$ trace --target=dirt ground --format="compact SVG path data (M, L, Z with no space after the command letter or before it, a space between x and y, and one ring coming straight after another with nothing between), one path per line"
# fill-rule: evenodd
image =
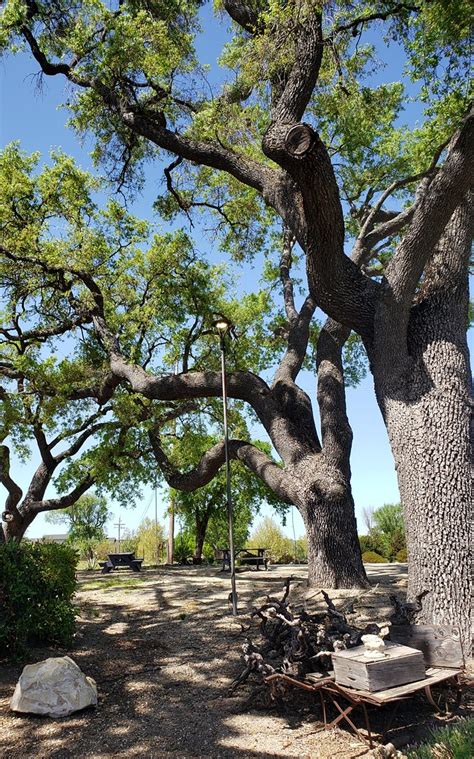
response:
M9 701L23 665L0 668L0 755L5 757L70 758L147 757L161 759L187 759L203 757L214 759L267 759L279 757L300 757L304 759L352 759L366 755L365 745L345 729L323 730L319 702L310 694L292 692L284 703L267 711L246 705L252 686L246 685L229 697L229 686L242 669L240 649L243 638L240 622L246 622L251 609L265 593L279 594L285 577L293 576L292 600L305 602L310 609L321 602L319 594L306 588L304 567L270 567L268 571L245 570L237 574L240 618L231 617L229 602L229 577L215 568L202 567L145 569L139 576L123 570L105 576L97 572L79 572L80 589L77 598L80 613L75 643L71 650L33 649L27 663L67 653L98 683L99 707L61 719L16 715L9 711ZM374 565L368 569L374 586L371 591L330 591L339 608L354 600L359 621L389 617L388 592L404 593L406 568L402 565ZM390 740L401 746L440 725L421 696L400 708ZM467 716L471 704L461 706L460 716Z

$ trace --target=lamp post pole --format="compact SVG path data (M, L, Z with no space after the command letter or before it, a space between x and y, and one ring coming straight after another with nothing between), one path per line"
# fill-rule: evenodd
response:
M228 441L227 400L226 371L226 347L225 338L231 326L230 322L224 319L219 319L214 323L220 338L222 387L223 411L224 433L225 466L226 468L226 494L228 525L231 579L231 588L232 612L233 616L238 616L235 564L235 558L233 532L233 508L231 490L231 476Z

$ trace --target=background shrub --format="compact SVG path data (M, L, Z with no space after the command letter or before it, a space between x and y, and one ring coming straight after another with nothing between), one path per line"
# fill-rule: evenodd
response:
M379 554L373 551L367 551L362 554L362 559L364 563L385 563L386 559Z
M9 542L0 546L0 658L10 658L25 655L28 643L33 642L67 645L71 643L75 627L75 609L71 601L76 589L75 571L78 558L77 552L68 545Z
M405 548L401 548L396 555L395 559L397 562L401 562L403 563L407 562L407 549Z

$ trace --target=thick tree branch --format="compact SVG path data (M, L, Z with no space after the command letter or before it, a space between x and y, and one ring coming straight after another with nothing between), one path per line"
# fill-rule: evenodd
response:
M255 7L256 3L252 1L253 8L250 7L250 3L246 3L241 0L223 0L223 6L231 18L246 31L250 34L254 34L258 27L259 16L258 11Z
M206 485L213 479L219 469L225 462L225 450L223 440L204 453L196 467L192 471L185 473L179 472L172 464L163 450L157 430L150 430L149 436L155 458L169 485L175 489L190 492ZM259 477L283 502L292 503L291 492L291 485L283 470L279 467L264 453L259 449L247 442L238 440L230 440L228 449L230 458L241 461Z
M350 455L352 444L352 430L347 417L342 356L342 348L349 335L349 330L329 318L320 333L317 346L317 362L318 384L317 398L320 411L322 442L324 454L346 477L350 482Z
M294 31L294 36L296 40L296 50L295 59L287 79L282 93L273 107L271 117L273 122L290 125L301 120L311 97L318 77L323 55L322 18L320 13L315 12L313 3L307 2L302 2L298 13Z
M62 75L66 76L73 83L81 87L86 88L91 86L90 80L77 76L72 65L64 63L51 63L40 48L36 39L29 28L24 24L21 28L21 32L29 46L34 57L39 64L43 73L49 76Z
M13 514L16 519L21 520L21 516L17 508L23 494L21 489L13 479L10 474L10 453L9 448L5 445L0 445L0 481L7 491L8 494L5 503L5 509Z
M296 319L290 326L287 341L287 348L275 375L272 385L273 388L279 381L288 380L294 381L298 375L306 355L310 331L310 326L312 317L316 309L316 303L312 296L307 296L299 313L297 314Z
M391 341L390 355L401 355L400 351L406 352L406 333L410 311L417 286L423 271L432 253L456 208L460 205L472 185L474 165L474 108L472 108L458 132L453 136L446 160L431 183L418 204L410 227L389 264L386 271L387 286L382 303L383 313L390 323Z
M331 317L356 331L368 340L372 339L375 304L379 286L363 275L356 264L344 255L344 228L343 213L337 183L327 150L319 137L309 125L301 124L289 129L284 124L272 126L265 137L263 149L287 170L297 184L303 199L304 214L306 221L306 238L302 243L307 259L307 273L310 292L322 309Z
M43 463L48 470L54 470L57 463L51 452L51 445L47 441L42 425L37 421L33 426L33 432Z
M298 314L295 306L293 282L290 275L290 271L292 263L292 251L295 241L295 239L286 224L283 233L283 247L280 262L280 279L282 283L284 304L287 318L290 324L297 320Z
M459 307L463 308L463 297L461 293L464 293L466 301L464 307L467 308L467 272L472 246L472 241L474 230L474 193L470 192L454 212L443 234L425 268L422 283L415 297L418 308L424 306L429 299L438 294L445 297L457 290L460 294L457 300Z
M175 154L185 159L227 172L243 183L261 192L275 180L275 171L254 160L215 143L206 143L191 139L167 129L154 118L152 113L136 113L132 108L120 107L120 115L125 125L158 146Z
M138 365L128 363L121 353L117 338L111 334L103 318L95 316L94 321L99 336L109 354L110 366L111 370L118 379L128 382L132 390L141 394L148 398L158 400L174 400L209 397L220 397L222 390L222 380L221 373L212 371L204 372L192 372L184 374L173 374L161 376L151 375ZM227 373L228 396L248 402L255 410L257 414L262 415L264 400L269 391L268 385L256 375L250 372L238 371Z
M72 505L88 490L95 484L95 478L88 474L75 488L66 495L56 498L39 501L34 501L28 504L25 510L26 514L31 515L46 511L56 510L66 508Z

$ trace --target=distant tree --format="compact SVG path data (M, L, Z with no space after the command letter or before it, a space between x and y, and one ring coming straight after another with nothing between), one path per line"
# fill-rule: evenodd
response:
M206 539L208 544L220 547L228 546L229 541L228 532L226 481L225 469L221 468L209 484L191 492L174 491L175 508L183 520L185 527L195 537L194 559L197 564L201 561ZM286 510L287 505L279 500L251 470L238 462L231 461L231 494L234 520L234 544L237 549L243 546L247 538L252 520L264 501L269 502L281 511ZM193 432L188 429L180 443L174 446L173 456L185 469L191 449L193 459L199 451L205 452L218 440L195 427ZM269 452L269 447L259 442L252 444ZM244 425L243 419L238 420L234 410L234 424Z
M95 560L94 549L97 543L105 539L105 524L111 515L108 509L105 497L94 494L82 495L71 507L51 512L46 514L46 521L55 524L65 524L68 528L68 541L76 547L87 560L90 567L94 566Z
M294 544L292 540L285 535L282 529L274 519L267 516L253 530L247 543L248 548L255 548L259 547L266 548L271 560L276 563L280 562L285 563L292 561L294 557Z
M401 549L406 549L405 527L402 506L399 504L386 504L372 511L372 525L369 530L368 535L360 536L360 543L363 552L368 551L373 551L378 553L389 561L393 561Z
M163 525L146 516L139 525L134 535L137 541L137 551L146 564L159 564L161 557L161 549L164 539L164 530Z
M373 518L374 508L372 507L364 507L362 510L363 520L366 527L369 533L373 525Z

